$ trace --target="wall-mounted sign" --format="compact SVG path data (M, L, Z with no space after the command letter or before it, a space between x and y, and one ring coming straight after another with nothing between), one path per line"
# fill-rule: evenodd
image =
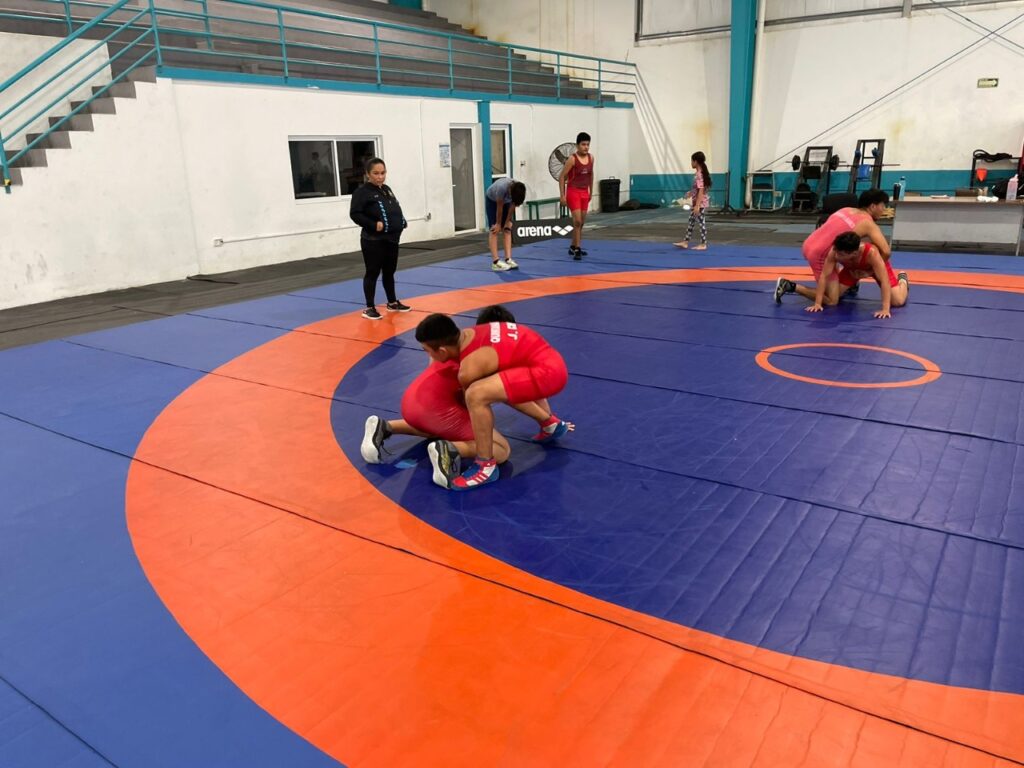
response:
M451 167L451 148L450 144L439 144L439 149L440 167Z
M994 88L998 86L998 78L980 78L977 82L977 88Z

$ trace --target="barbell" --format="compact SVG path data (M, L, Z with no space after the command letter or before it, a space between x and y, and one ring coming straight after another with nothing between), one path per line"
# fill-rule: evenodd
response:
M840 159L838 154L832 154L828 164L830 169L833 171L837 170L840 164ZM802 158L798 155L794 155L791 160L791 164L794 171L798 171L803 163ZM819 163L813 163L816 165Z

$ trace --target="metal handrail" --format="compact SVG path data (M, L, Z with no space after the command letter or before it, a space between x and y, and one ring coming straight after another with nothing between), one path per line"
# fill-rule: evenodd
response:
M110 32L70 63L0 113L1 120L62 79L61 94L0 140L0 180L9 193L11 165L130 73L155 56L157 75L166 67L164 53L180 53L210 61L223 59L272 63L283 70L283 83L309 84L309 77L296 76L296 67L315 67L339 73L363 73L382 91L405 93L416 91L414 86L384 82L386 76L419 76L435 78L444 84L431 83L428 89L468 98L489 97L602 105L604 96L635 96L637 71L633 63L530 46L511 45L476 37L254 0L218 0L223 5L267 11L274 20L210 13L208 0L193 0L196 11L158 7L159 0L118 0L112 5L92 0L39 0L55 7L53 15L34 16L23 12L0 12L0 18L43 20L66 24L68 36L0 84L0 95L72 44L99 28ZM91 96L10 157L6 146L50 110L130 51L145 51L112 81L94 88ZM77 77L71 70L127 29L140 33L82 78L67 87L67 82ZM372 65L311 58L317 53L372 57ZM366 35L311 27L319 20L366 29ZM256 47L256 52L215 49L226 42ZM515 60L531 61L539 70L526 73L516 71ZM474 60L472 78L458 73L467 56ZM206 47L184 48L172 41L199 39ZM404 62L430 63L433 72L405 68ZM214 25L253 29L252 35L225 32ZM266 82L281 82L277 75L238 76L240 80L253 77ZM86 22L76 9L96 9L100 12ZM179 28L168 21L195 21L197 29ZM201 71L169 67L168 72L201 75ZM389 39L388 31L416 36L412 39ZM355 50L349 41L367 42L367 50ZM324 36L324 42L291 38L298 36ZM117 21L111 17L127 9L130 19ZM582 90L594 93L594 98L570 95ZM534 97L516 90L521 87L533 89ZM551 78L551 83L522 77ZM535 95L539 92L552 91L553 97ZM161 43L161 34L174 38ZM482 83L494 91L480 91Z

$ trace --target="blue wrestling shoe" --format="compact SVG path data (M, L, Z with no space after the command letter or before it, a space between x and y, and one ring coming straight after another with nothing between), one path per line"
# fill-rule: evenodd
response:
M559 420L555 424L547 426L541 428L540 432L532 438L532 441L538 443L544 443L552 441L562 437L570 430L570 426L568 422Z

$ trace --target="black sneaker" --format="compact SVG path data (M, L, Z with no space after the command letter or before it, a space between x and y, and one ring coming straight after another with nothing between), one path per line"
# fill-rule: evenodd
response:
M848 287L844 294L845 297L852 298L856 298L859 293L859 281L852 286Z
M361 445L361 455L367 463L375 464L382 463L383 442L391 435L391 431L385 419L372 414L365 422L364 435Z
M399 301L389 302L387 305L387 310L393 312L407 312L411 310L411 307L408 306Z
M794 282L781 277L777 279L774 295L774 300L776 304L781 304L782 296L786 294L795 292L796 286Z
M579 248L574 247L570 248L570 252L573 256L573 260L581 260L583 255L583 251Z
M364 318L374 320L378 320L382 319L382 315L379 313L375 307L369 307L363 311L362 316Z
M451 489L453 480L461 475L461 458L454 444L446 440L435 440L428 445L427 450L433 469L433 474L432 478L434 483L446 489Z
M901 272L897 274L897 279L905 282L907 286L907 294L909 297L909 280L908 276L906 272Z
M576 250L577 255L582 257L583 256L587 256L587 251L583 250L579 247L577 247Z

